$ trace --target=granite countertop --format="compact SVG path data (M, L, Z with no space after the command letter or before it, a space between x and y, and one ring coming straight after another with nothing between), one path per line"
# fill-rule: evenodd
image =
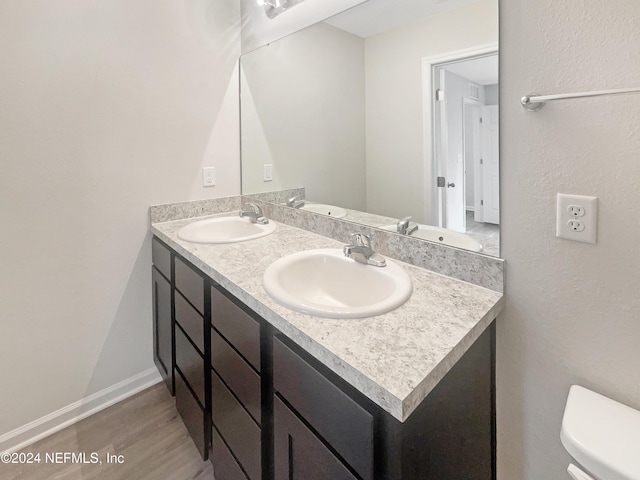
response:
M404 305L386 314L362 319L326 319L298 313L278 304L267 295L262 286L262 277L267 267L277 259L296 252L320 248L342 248L342 243L304 230L276 222L278 227L273 234L247 242L211 245L191 243L178 239L177 231L195 218L151 224L152 232L314 357L398 420L404 421L476 340L502 309L504 301L501 293L448 277L393 259L406 270L413 282L413 294ZM233 212L221 216L238 214Z

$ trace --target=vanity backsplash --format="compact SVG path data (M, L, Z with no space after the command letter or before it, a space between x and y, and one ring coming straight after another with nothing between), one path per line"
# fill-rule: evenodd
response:
M224 213L239 210L243 204L249 202L258 204L263 210L266 218L346 243L351 243L351 233L362 232L370 236L374 250L386 256L430 270L434 272L499 292L503 292L504 268L504 260L447 246L429 242L416 238L358 224L352 223L349 218L341 219L284 206L287 199L296 196L304 198L304 189L296 189L283 191L196 201L154 206L150 210L151 223L161 222Z

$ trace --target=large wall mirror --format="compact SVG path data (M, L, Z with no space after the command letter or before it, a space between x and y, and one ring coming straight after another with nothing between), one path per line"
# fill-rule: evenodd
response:
M241 113L242 193L249 194L305 188L305 202L295 202L295 207L309 209L375 227L413 236L499 257L498 44L498 0L369 0L342 13L241 56Z

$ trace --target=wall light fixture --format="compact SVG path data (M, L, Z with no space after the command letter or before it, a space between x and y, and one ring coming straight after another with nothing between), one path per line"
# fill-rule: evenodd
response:
M257 0L259 5L263 5L266 14L268 18L272 19L287 10L296 5L300 3L305 0Z

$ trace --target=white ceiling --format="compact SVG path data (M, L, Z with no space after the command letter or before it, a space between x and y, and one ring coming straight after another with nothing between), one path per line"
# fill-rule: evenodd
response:
M326 22L336 27L364 38L419 21L429 16L438 14L473 3L479 0L368 0L368 1L330 18ZM446 65L445 69L481 85L492 85L498 83L498 54Z
M492 85L498 83L498 54L482 57L455 63L448 64L443 68L480 85Z
M479 0L370 0L342 13L330 18L326 22L341 29L362 37L367 37L381 33L388 30L419 21L423 18L473 3Z

